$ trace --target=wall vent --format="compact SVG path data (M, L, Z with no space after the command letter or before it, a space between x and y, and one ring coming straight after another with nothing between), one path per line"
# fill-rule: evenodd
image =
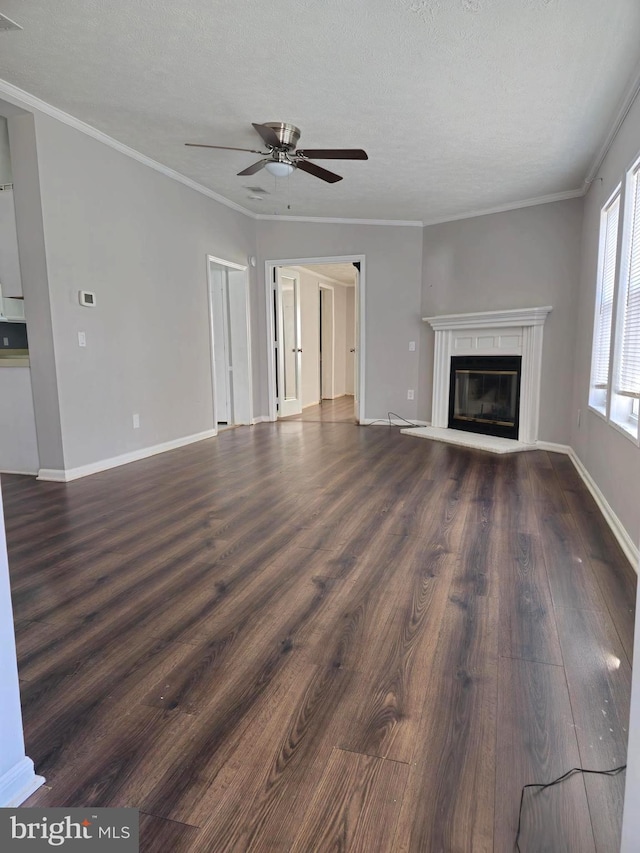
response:
M23 28L18 24L4 15L0 14L0 31L17 30L22 30Z
M8 183L4 184L0 184L0 192L13 190L13 184L11 183Z

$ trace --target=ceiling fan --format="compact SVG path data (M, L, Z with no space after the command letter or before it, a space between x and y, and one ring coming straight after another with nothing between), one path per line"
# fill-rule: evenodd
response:
M363 149L294 149L300 137L300 130L292 124L280 122L269 122L264 124L252 123L253 127L260 136L267 147L267 151L194 143L184 143L188 146L240 151L245 151L262 155L264 159L260 160L236 174L240 176L252 175L264 168L277 177L287 177L297 168L329 183L335 183L342 180L342 176L321 167L311 160L318 159L368 160L368 156Z

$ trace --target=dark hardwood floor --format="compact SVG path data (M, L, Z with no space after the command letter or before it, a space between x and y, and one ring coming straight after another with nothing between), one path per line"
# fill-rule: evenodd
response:
M27 752L48 782L27 803L36 806L135 806L141 810L141 850L149 853L211 851L330 851L457 853L513 850L521 786L551 780L576 765L606 770L625 762L636 577L567 458L540 451L498 456L400 435L397 428L354 426L350 397L298 418L226 431L213 439L64 485L7 475L2 476ZM526 795L521 844L522 852L612 853L618 850L625 774L617 778L575 776L558 787Z

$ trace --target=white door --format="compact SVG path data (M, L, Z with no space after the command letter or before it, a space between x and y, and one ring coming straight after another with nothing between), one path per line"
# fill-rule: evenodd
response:
M214 331L213 339L216 398L216 416L218 424L229 424L234 422L231 409L230 374L231 369L228 312L228 292L227 271L220 269L213 272L212 279L212 311Z
M360 422L360 404L359 400L360 394L359 358L360 338L361 333L360 320L360 267L356 265L355 282L354 305L354 323L355 327L354 334L354 339L355 345L352 350L353 354L353 361L354 377L353 381L354 395L354 416L357 424Z
M302 410L301 397L301 362L302 356L300 302L300 279L296 272L282 268L276 268L276 335L278 416L282 417L300 414Z
M249 279L246 267L208 255L208 277L213 409L216 430L219 424L251 424L253 419L249 289Z

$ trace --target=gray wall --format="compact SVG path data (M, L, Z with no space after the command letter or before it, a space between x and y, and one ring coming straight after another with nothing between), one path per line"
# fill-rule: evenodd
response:
M582 198L430 226L424 229L422 316L550 305L554 307L545 324L541 388L540 439L563 444L569 444L573 412L570 404L572 392L575 336L575 310L577 297L582 215ZM419 417L430 421L434 338L429 324L423 324L422 338L425 355L421 360Z
M6 184L11 183L13 179L12 174L9 141L8 127L7 120L4 116L0 115L0 184Z
M266 295L264 291L264 260L274 260L337 257L358 254L366 255L366 368L365 417L370 418L385 417L388 410L392 410L410 419L416 417L417 401L407 402L406 395L407 388L416 388L420 352L409 353L408 340L417 340L421 327L420 303L422 256L422 228L369 225L329 224L267 220L258 221L258 266L263 294L258 304L260 328L260 338L256 344L263 356L258 358L264 365L260 386L262 391L259 411L268 412L268 397L266 375L267 344L266 337Z
M636 544L640 543L640 450L636 444L620 433L588 408L592 338L596 287L600 210L627 169L640 154L640 100L636 100L617 136L585 200L579 297L576 307L577 329L573 411L580 409L582 413L580 427L574 418L571 443L614 511Z
M64 469L64 461L58 380L52 322L52 302L49 286L40 186L40 180L34 116L29 114L18 114L10 116L9 127L13 152L14 197L22 286L25 303L25 313L29 337L29 353L40 468Z
M206 253L244 264L255 251L255 222L46 115L35 114L43 224L46 235L46 258L59 392L65 468L72 468L208 430L213 427L207 296ZM77 301L81 288L96 292L96 307L84 309ZM141 429L132 430L132 413L140 413ZM78 331L86 332L87 348L78 347Z

